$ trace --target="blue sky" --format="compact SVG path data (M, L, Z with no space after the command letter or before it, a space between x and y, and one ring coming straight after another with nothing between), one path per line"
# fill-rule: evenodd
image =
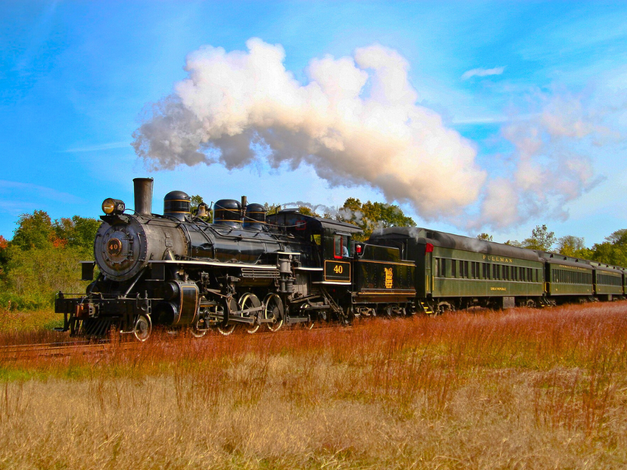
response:
M580 235L590 247L617 229L627 228L626 191L627 187L627 2L481 2L477 1L441 2L167 2L68 2L0 1L0 139L2 166L0 177L0 235L11 238L20 214L43 208L54 218L76 215L97 217L105 197L121 198L132 208L132 177L155 177L154 212L161 211L163 195L174 189L202 195L207 202L246 194L251 202L286 203L300 201L339 207L347 197L399 203L420 225L473 236L482 231L492 232L496 241L526 238L536 224L545 224L559 236ZM380 174L360 170L360 151L335 151L291 161L289 155L277 160L259 155L242 165L224 160L178 165L151 172L132 146L134 133L153 118L152 105L174 96L181 101L180 86L194 71L215 77L216 69L188 58L207 58L205 45L224 49L223 54L233 64L237 57L253 57L250 38L258 38L263 53L283 52L282 66L303 88L325 73L315 68L326 56L334 70L347 58L350 71L369 77L354 99L360 107L373 97L378 73L385 86L384 72L392 69L409 101L400 107L411 116L410 140L421 134L426 140L402 147L402 158L392 152L381 163ZM326 131L350 147L335 112L323 118ZM247 118L242 133L282 135ZM203 103L205 89L198 86L186 97ZM310 139L289 149L315 148L321 142ZM383 57L394 58L379 69L371 65ZM386 98L375 103L386 113ZM384 125L378 140L389 138Z

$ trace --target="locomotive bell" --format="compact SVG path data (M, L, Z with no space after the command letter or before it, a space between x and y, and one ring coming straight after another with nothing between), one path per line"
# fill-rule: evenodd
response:
M164 216L171 217L181 220L183 220L192 213L190 212L191 204L191 199L184 191L171 191L164 198Z
M207 204L203 203L202 203L198 205L198 211L197 216L201 218L203 218L208 217L208 213L207 211L208 207Z

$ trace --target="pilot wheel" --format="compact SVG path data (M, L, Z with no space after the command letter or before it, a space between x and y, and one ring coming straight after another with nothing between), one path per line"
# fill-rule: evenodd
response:
M138 341L144 342L150 337L152 329L152 323L150 318L147 314L143 313L139 314L135 322L133 330L133 334Z

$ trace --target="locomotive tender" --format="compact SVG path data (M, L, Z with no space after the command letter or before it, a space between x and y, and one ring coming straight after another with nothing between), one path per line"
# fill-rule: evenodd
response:
M214 204L214 223L205 222L206 208L201 205L197 216L190 214L190 197L182 191L173 191L164 196L164 215L152 214L152 178L135 178L135 210L130 214L122 201L109 198L103 202L104 215L94 243L95 262L83 262L83 279L91 281L85 294L58 294L54 311L64 314L64 331L87 337L105 337L111 330L132 334L141 342L149 338L154 324L168 328L189 327L193 335L200 337L213 328L228 336L240 324L253 334L263 325L273 331L296 322L311 327L316 320L348 322L357 315L407 315L419 312L429 314L473 306L496 307L553 305L564 301L623 298L627 287L626 270L555 254L540 252L419 228L395 227L376 231L366 243L351 240L361 230L351 224L301 214L294 210L284 210L268 216L262 205L221 199ZM93 279L95 264L100 273Z

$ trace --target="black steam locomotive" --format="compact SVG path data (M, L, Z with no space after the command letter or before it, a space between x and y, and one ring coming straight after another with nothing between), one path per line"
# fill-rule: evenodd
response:
M303 215L292 209L267 216L262 205L223 199L214 204L214 223L206 222L206 207L200 206L197 216L190 214L190 196L178 190L165 195L163 216L151 213L152 179L136 178L135 183L135 212L127 214L124 202L107 198L103 203L104 215L94 243L95 262L83 262L83 279L92 281L85 295L57 295L55 311L64 314L64 331L88 337L101 337L112 331L131 333L140 341L148 339L155 324L168 328L189 327L194 336L204 336L212 327L227 336L240 324L251 334L264 325L274 332L283 326L298 323L311 327L317 319L348 322L357 315L408 315L416 313L435 314L474 306L504 308L520 305L532 307L549 306L564 302L624 299L627 292L627 271L623 268L420 228L395 227L377 231L364 243L351 240L361 230L352 224ZM93 282L94 265L100 272Z
M226 336L240 324L253 334L263 325L276 332L284 324L302 323L310 328L317 319L332 319L347 323L354 314L377 312L415 312L414 262L402 261L399 248L354 243L350 238L361 230L351 224L304 215L290 209L267 216L263 205L222 199L214 204L213 224L204 221L206 208L201 207L196 217L190 213L190 197L182 191L172 191L165 196L163 215L152 214L152 178L136 178L135 187L135 213L127 213L123 201L107 198L102 205L104 213L94 244L95 262L83 262L83 280L92 280L85 295L57 295L55 311L64 314L64 329L74 335L93 337L104 336L112 330L132 334L142 342L150 336L154 324L170 328L189 326L193 335L202 336L213 327ZM98 266L99 276L93 281L94 264Z

